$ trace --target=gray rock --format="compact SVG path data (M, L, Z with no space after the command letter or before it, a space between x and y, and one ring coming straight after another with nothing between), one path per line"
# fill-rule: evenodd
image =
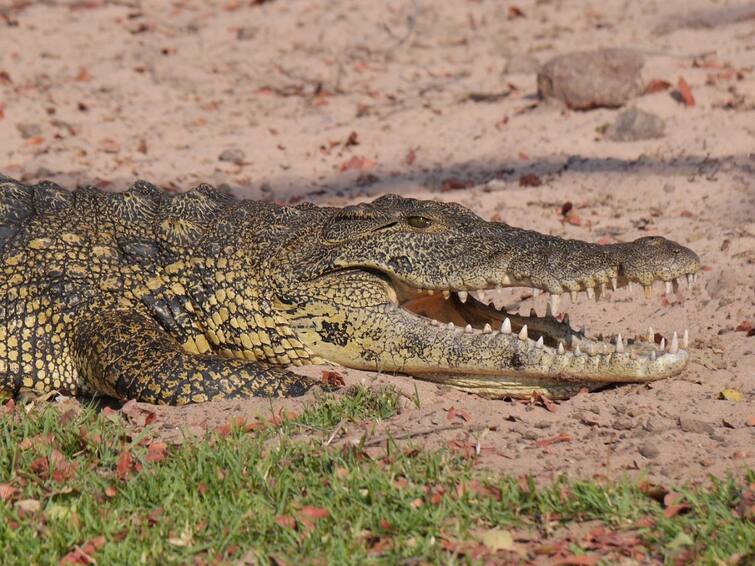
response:
M507 61L504 72L507 74L524 74L537 73L540 69L540 64L538 60L532 56L527 54L512 54Z
M28 139L42 134L42 129L40 125L35 123L20 123L15 125L23 139Z
M629 141L635 141L662 137L665 127L665 121L657 115L634 108L630 108L620 113L614 122L606 130L606 138L612 141L622 142Z
M651 442L647 442L640 446L639 451L642 456L648 459L654 459L660 455L660 451L655 444L649 443Z
M679 419L679 426L682 431L704 434L712 434L715 430L712 424L707 422L685 416L681 416Z
M641 72L644 62L643 56L635 51L624 49L603 49L599 50L574 52L557 56L543 65L537 77L538 91L541 97L559 99L572 109L585 110L600 107L619 107L644 90Z
M236 148L226 149L220 154L218 158L220 161L229 162L240 164L244 162L245 157L245 153L240 149Z

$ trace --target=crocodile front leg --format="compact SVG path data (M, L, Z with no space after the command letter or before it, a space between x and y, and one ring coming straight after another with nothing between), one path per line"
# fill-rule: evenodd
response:
M115 308L79 313L73 331L73 355L78 371L84 379L97 393L118 398L134 399L148 403L178 405L220 399L259 397L279 397L300 396L314 385L313 381L279 367L236 359L228 359L210 354L197 355L185 352L177 341L166 332L151 318L135 310Z

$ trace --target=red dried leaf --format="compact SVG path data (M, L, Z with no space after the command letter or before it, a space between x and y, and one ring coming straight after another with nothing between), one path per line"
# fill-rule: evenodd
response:
M133 456L129 450L125 450L120 453L118 459L116 469L116 477L122 481L126 481L133 467Z
M349 135L347 139L344 144L345 147L360 145L359 144L357 131L352 131Z
M343 163L339 168L342 173L349 170L366 171L372 169L378 162L371 160L366 157L362 156L353 156L351 159Z
M689 85L683 77L679 77L677 86L679 93L683 100L686 106L691 107L695 105L695 100L691 89Z
M283 515L275 517L275 523L282 527L287 528L294 529L296 526L296 520L289 515Z
M541 186L543 183L541 178L537 175L533 173L529 173L524 175L520 176L519 181L519 185L523 187L534 187Z
M461 179L455 178L446 178L441 184L440 188L441 192L447 192L455 190L459 190L468 188L473 185L469 182Z
M7 501L11 499L18 491L18 489L6 483L2 483L4 484L0 484L0 501Z
M322 381L327 385L333 387L341 387L345 386L345 381L343 375L335 371L327 370L322 370Z
M549 446L553 444L572 441L574 439L567 433L563 432L553 437L538 440L534 443L536 447L544 447Z
M163 461L166 457L167 448L167 444L165 442L158 441L151 443L148 447L147 454L146 458L147 462L151 462L155 463Z
M59 562L59 566L68 565L85 565L96 564L96 560L91 556L83 551L84 550L77 546L72 550L61 558Z
M690 510L691 506L687 504L674 504L676 505L671 505L667 507L664 511L665 517L670 518Z
M517 18L522 18L526 16L522 9L514 5L510 5L508 9L508 19L511 20Z
M330 513L327 509L323 508L316 507L310 506L305 506L300 510L299 515L313 520L317 520L329 517Z
M148 513L147 518L149 524L154 525L158 523L163 513L164 509L161 507L157 507Z
M663 91L668 89L672 86L670 82L664 80L658 79L653 79L648 82L645 88L645 94L648 94Z
M90 81L92 77L88 70L85 68L81 68L75 78L76 82L85 82Z
M744 321L743 321L737 326L735 330L738 331L745 332L749 332L753 327L752 321L746 320Z
M229 423L225 423L225 424L217 426L215 429L215 431L219 436L224 438L231 434L232 428L231 424Z
M591 566L597 564L599 561L599 557L595 556L587 555L570 555L552 563L557 566Z

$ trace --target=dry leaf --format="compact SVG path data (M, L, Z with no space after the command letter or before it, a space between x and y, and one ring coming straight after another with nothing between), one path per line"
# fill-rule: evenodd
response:
M653 79L648 82L645 88L645 93L648 94L657 92L669 89L671 87L671 83L667 81L659 79Z
M695 100L690 87L683 77L679 77L677 87L680 94L686 106L691 107L695 105Z
M474 532L476 538L492 551L496 552L500 550L513 550L515 545L512 534L507 529L493 529Z
M736 402L741 402L743 399L743 395L740 391L733 389L728 388L720 392L720 399Z
M2 483L0 486L0 501L7 501L13 497L18 491L18 489L6 483Z

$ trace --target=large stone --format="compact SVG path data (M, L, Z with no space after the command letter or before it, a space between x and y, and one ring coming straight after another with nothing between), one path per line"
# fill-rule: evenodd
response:
M630 108L619 113L614 123L609 126L606 131L606 138L610 140L619 142L634 141L657 138L662 137L665 127L665 121L657 115L640 110L636 108Z
M555 98L564 102L569 108L583 110L601 107L619 107L642 92L643 88L641 73L644 61L642 56L635 51L624 49L604 49L600 50L573 52L555 57L543 65L537 77L539 95L545 98Z

